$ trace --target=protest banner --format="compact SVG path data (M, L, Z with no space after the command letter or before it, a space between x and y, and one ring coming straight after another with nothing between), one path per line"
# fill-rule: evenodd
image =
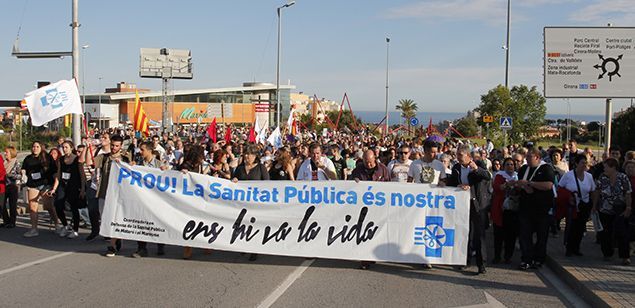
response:
M238 183L193 173L184 174L173 170L162 171L145 167L114 163L111 170L101 228L101 236L185 246L263 254L357 260L460 265L466 262L469 221L469 193L456 188L440 188L425 184L339 181L308 182L278 181L242 181Z

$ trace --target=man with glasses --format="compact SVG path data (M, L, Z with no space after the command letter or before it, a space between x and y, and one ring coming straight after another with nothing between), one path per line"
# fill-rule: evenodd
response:
M397 154L397 158L389 162L387 167L390 173L391 181L396 182L401 182L403 183L408 182L408 173L412 162L409 158L410 154L410 147L404 144L398 149Z

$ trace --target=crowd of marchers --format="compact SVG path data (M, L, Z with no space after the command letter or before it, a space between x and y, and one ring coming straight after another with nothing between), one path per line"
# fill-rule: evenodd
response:
M469 239L466 266L475 264L479 274L486 274L486 264L511 263L515 251L520 247L520 263L516 265L521 271L540 267L545 262L548 240L562 241L568 258L583 257L580 244L587 232L587 223L591 221L598 232L595 238L606 260L611 261L617 248L620 263L627 265L631 262L631 242L635 240L635 215L631 215L633 190L635 186L635 152L613 147L603 157L595 157L593 151L579 149L575 140L548 148L536 147L530 142L496 148L490 139L483 144L435 135L412 138L392 136L378 137L366 130L318 134L309 130L293 135L285 135L282 143L250 142L248 129L237 128L224 136L210 136L205 130L180 126L175 133L153 133L144 138L130 129L112 129L92 132L77 145L63 138L48 150L43 142L33 142L30 155L18 162L15 147L8 146L0 163L0 195L2 214L2 228L16 228L18 198L21 191L29 214L30 223L24 237L35 237L40 235L38 209L41 205L49 214L50 221L59 237L78 239L81 226L91 230L84 239L89 242L99 238L100 217L104 207L111 163L119 161L163 170L170 169L203 174L235 181L287 180L292 181L386 181L454 187L470 192ZM113 257L122 253L122 239L106 238L106 256ZM137 242L131 253L136 258L149 256L147 242ZM183 259L193 258L193 248L183 247ZM165 255L164 245L157 244L156 255ZM368 269L373 262L361 261L361 268ZM486 241L494 241L488 258ZM247 257L253 261L259 256L252 254Z

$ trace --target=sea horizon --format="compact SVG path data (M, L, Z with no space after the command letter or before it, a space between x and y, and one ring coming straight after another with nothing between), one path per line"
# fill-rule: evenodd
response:
M422 124L427 125L431 118L433 125L443 121L453 121L461 118L468 114L466 112L417 112L417 117L420 126ZM355 115L363 121L367 123L377 123L383 120L385 116L385 112L381 111L354 111ZM604 115L593 115L571 114L571 119L575 121L582 121L587 123L595 121L602 122L604 121L605 117ZM398 111L389 111L389 125L394 125L404 123ZM567 114L548 114L544 118L554 120L567 118Z

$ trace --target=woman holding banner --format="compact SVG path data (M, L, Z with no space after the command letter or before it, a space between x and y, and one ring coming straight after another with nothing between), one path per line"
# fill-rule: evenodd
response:
M266 181L270 180L269 174L266 168L260 161L258 157L258 152L257 147L253 145L248 145L245 149L243 153L243 158L242 163L236 169L232 177L232 181L235 183L240 180L257 181ZM248 261L255 261L258 255L256 254L251 254Z
M288 180L295 181L294 171L294 167L292 164L292 159L287 148L284 147L277 150L275 154L275 159L269 172L269 176L271 180Z
M205 158L204 150L202 146L192 144L189 149L183 153L183 162L176 168L185 174L189 172L193 172L201 174L203 173L203 162ZM183 258L187 260L191 259L193 250L192 247L184 247Z
M56 176L57 168L52 157L46 153L43 145L38 140L32 143L31 154L26 157L22 164L22 173L23 179L26 178L26 183L27 191L26 196L28 201L31 224L31 229L23 235L26 237L35 237L39 235L37 227L38 221L38 212L39 204L41 201L45 209L49 212L57 233L61 231L62 227L58 225L58 218L55 210L53 206L53 199L59 182Z

